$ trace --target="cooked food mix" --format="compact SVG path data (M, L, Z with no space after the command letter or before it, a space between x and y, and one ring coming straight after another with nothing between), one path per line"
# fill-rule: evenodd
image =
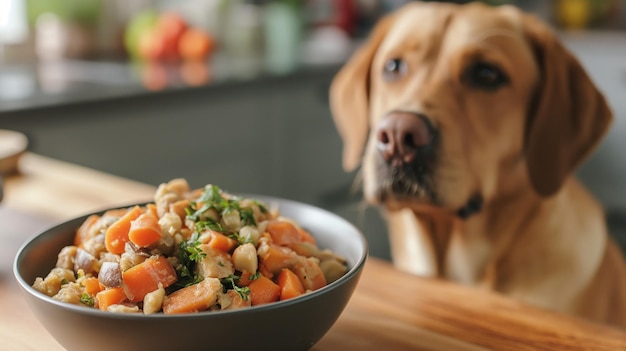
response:
M321 288L345 274L347 269L345 260L332 252L318 248L314 237L292 220L282 217L279 212L256 200L234 196L213 185L192 191L185 179L175 179L158 186L153 203L108 211L101 215L90 215L76 232L73 245L64 247L59 254L56 265L45 278L37 277L33 288L58 300L114 312L151 314L161 312L170 314L232 309L264 304L296 297Z

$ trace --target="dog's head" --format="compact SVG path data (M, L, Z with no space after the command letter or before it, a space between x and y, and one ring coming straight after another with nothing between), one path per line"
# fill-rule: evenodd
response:
M407 206L417 209L440 209L463 212L502 193L532 189L541 196L549 196L558 191L565 179L593 149L608 129L612 118L606 102L576 59L567 51L548 27L537 19L513 7L489 7L481 4L459 5L420 2L410 4L382 19L374 29L368 40L340 71L333 81L330 94L333 117L344 143L343 162L345 170L353 170L362 162L365 198L373 203L384 203L391 207Z

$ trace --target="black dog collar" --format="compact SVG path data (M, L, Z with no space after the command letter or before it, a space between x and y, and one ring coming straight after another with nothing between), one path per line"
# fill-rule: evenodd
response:
M478 195L473 195L475 196L471 197L465 205L457 211L457 216L464 220L468 218L472 215L479 212L482 208L483 202L482 196Z

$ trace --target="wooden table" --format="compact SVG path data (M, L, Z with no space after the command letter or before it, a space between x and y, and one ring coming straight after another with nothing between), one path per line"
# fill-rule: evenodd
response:
M347 308L330 331L312 350L318 351L329 350L514 350L626 350L626 332L534 308L494 294L442 281L411 276L394 269L389 263L373 258L369 258L358 286ZM16 351L27 350L63 350L36 320L20 293L10 270L12 257L22 241L44 226L95 210L151 199L155 187L32 154L25 154L20 165L21 173L8 177L5 182L5 197L0 207L0 237L4 251L0 256L11 256L0 261L0 349Z

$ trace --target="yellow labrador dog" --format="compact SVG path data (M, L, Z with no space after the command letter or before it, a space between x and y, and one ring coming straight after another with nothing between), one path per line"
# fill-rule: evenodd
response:
M612 116L605 100L576 59L563 46L549 27L534 17L513 7L490 7L479 4L460 5L418 2L409 4L381 20L365 43L335 76L330 93L333 118L344 142L343 167L350 172L361 163L365 200L382 207L388 222L393 262L398 268L420 275L437 277L494 290L536 305L606 323L626 327L626 265L622 254L607 233L602 207L571 174L592 151L611 125Z

